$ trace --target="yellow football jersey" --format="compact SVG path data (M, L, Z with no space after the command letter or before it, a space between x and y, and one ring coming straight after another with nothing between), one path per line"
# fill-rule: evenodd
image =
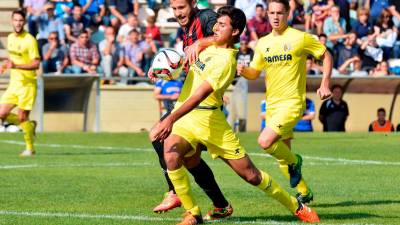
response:
M7 44L7 48L10 58L13 63L18 65L21 64L28 64L32 62L32 60L41 58L39 56L38 45L36 39L31 35L25 31L18 35L16 33L12 33L8 35ZM36 82L36 70L10 69L10 83L18 81L21 82Z
M238 51L234 49L218 48L214 46L211 46L200 53L199 58L193 65L191 65L180 95L176 104L175 108L177 108L190 97L203 82L206 81L211 85L214 91L204 100L200 104L200 106L211 107L220 107L223 103L222 99L224 93L231 83L236 73L236 65L237 67L236 55Z
M318 59L325 53L326 49L316 38L307 33L288 27L281 36L274 36L272 33L260 39L256 45L254 58L249 66L259 71L266 70L266 96L268 107L272 107L276 104L284 104L284 100L292 100L290 104L296 103L300 106L304 105L306 90L306 62L307 56L311 55Z

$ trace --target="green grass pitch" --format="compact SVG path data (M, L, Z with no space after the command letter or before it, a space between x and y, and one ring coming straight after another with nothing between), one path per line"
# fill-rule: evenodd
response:
M39 134L37 140L37 155L32 158L19 158L18 154L24 147L21 134L0 133L0 224L8 225L13 224L45 225L68 224L72 225L83 224L131 224L144 225L175 224L183 212L182 207L161 215L153 214L152 208L159 203L167 187L162 176L156 155L147 139L147 133L130 134L54 133ZM310 206L316 209L323 224L400 224L400 134L372 134L368 133L336 134L317 133L303 134L297 133L293 143L293 150L303 156L303 174L316 196ZM212 160L205 151L203 157L210 165L222 190L234 207L234 213L231 218L218 224L301 224L286 209L257 189L246 183L237 176L220 160ZM289 188L289 183L279 171L276 161L262 152L257 145L257 133L239 134L242 143L256 165L269 173L287 190L293 195L296 191ZM204 214L211 206L210 202L192 180L192 185L195 196Z

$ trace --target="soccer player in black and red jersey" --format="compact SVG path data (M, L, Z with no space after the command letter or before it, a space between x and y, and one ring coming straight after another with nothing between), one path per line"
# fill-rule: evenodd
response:
M217 19L217 15L213 10L209 9L199 10L196 6L196 0L170 0L170 5L178 22L184 31L184 49L186 56L186 71L190 64L194 63L198 58L200 51L209 46L214 41L213 32L213 28ZM196 153L193 157L187 159L186 166L189 171L193 176L196 182L203 190L212 201L215 208L208 213L205 217L206 220L214 220L228 217L233 213L233 209L222 193L218 185L215 180L213 173L205 161L198 157L205 148L204 146L198 146ZM167 182L169 186L169 192L167 192L164 199L161 204L155 207L153 211L158 213L167 211L181 205L179 198L177 197L171 181L168 176L166 169L166 164L164 158L164 150L163 141L156 140L153 128L150 132L149 137L155 150L158 155L160 164L162 168ZM150 68L149 73L149 77L152 81L155 79Z

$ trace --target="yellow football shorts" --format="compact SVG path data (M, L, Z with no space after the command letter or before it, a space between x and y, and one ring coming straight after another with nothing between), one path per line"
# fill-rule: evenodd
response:
M299 106L295 105L295 106L280 105L274 106L267 106L265 118L266 120L266 125L274 131L279 135L280 135L282 140L290 139L293 138L293 129L297 123L302 117L304 109L301 105Z
M2 96L0 102L0 104L11 104L16 105L19 109L31 111L35 102L37 91L37 89L36 84L20 85L13 85L11 83L5 92Z
M205 110L195 109L174 123L172 131L172 134L177 135L189 142L193 149L184 156L186 157L190 157L196 152L196 148L199 144L203 144L214 159L218 157L226 159L239 159L244 157L246 153L244 148L240 144L239 140L227 122L225 116L222 111L218 109L214 110Z

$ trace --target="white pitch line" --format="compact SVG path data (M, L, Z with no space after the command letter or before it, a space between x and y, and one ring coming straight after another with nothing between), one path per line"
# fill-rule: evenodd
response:
M76 167L129 167L148 166L152 166L156 164L150 163L91 163L71 164L67 164L63 163L65 164L40 164L10 165L0 165L0 169L14 169L35 168L57 168Z
M179 218L162 217L152 217L140 215L127 215L105 214L98 214L76 213L69 213L57 212L53 213L47 212L28 212L16 211L0 210L0 215L22 216L35 217L58 218L68 218L91 219L103 219L120 220L143 221L153 222L166 221L179 221ZM228 222L231 224L250 224L273 225L298 225L304 223L296 222L286 222L269 220L267 221L243 221L233 218L231 218L220 222ZM362 225L360 224L352 223L350 224L342 224L345 225ZM211 223L214 224L218 224L218 221ZM375 225L373 224L361 224L364 225ZM321 224L330 225L326 223L319 223Z
M303 158L312 160L329 162L333 162L338 165L348 165L352 164L361 165L388 165L399 166L400 162L377 161L373 160L354 160L341 158L319 157L308 156L302 155ZM152 152L155 150L148 148L136 148L124 147L102 146L96 146L74 145L52 144L43 144L37 143L36 146L48 147L55 148L65 148L86 149L90 149L113 150L136 151ZM0 140L0 144L1 143L20 145L25 145L24 142L8 140ZM265 153L247 153L251 156L254 156L270 158L271 156ZM327 163L323 165L328 165Z

